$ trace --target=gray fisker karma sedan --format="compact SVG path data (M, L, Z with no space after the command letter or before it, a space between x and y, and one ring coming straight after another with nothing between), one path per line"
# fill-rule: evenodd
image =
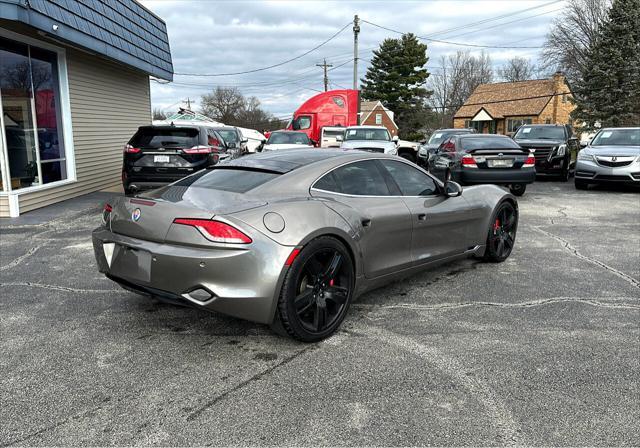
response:
M93 232L93 245L100 272L127 289L162 300L181 303L271 325L274 330L303 341L316 341L331 335L342 323L351 302L360 294L394 280L445 261L474 255L495 262L505 261L514 246L518 222L518 206L515 197L491 184L462 188L454 182L442 183L415 165L395 156L350 150L301 149L252 155L213 166L169 185L134 197L119 197L105 205L102 225Z
M580 189L586 189L591 184L609 184L613 183L640 186L640 127L630 127L626 128L603 128L596 134L587 147L579 152L575 170L575 188Z

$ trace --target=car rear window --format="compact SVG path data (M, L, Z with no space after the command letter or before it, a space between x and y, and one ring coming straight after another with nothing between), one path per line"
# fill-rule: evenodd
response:
M519 145L511 139L506 137L472 137L468 138L460 138L461 146L462 150L485 149L520 149Z
M136 132L129 142L130 145L139 148L190 148L199 144L199 130L196 128L164 128L142 127Z
M215 190L219 190L237 193L244 193L253 189L273 179L277 178L281 174L267 171L240 169L219 168L215 169L203 170L196 174L183 179L173 185L180 186L203 188Z

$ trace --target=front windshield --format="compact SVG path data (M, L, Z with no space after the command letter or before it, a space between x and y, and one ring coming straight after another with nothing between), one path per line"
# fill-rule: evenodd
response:
M602 130L596 135L591 143L591 146L607 146L611 145L616 146L640 146L640 128L634 129L616 129Z
M537 139L546 140L565 140L565 132L564 127L560 126L521 126L515 134L514 139L529 139L533 140Z
M217 132L221 135L225 142L230 143L238 143L238 137L237 133L233 130L217 130Z
M273 132L266 143L270 145L275 144L292 144L309 145L310 142L306 134L297 132Z
M368 140L389 141L391 140L388 132L386 129L368 128L361 128L357 129L347 129L346 136L345 140Z

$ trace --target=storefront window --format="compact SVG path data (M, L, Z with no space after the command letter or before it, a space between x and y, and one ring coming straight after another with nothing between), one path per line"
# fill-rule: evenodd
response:
M65 153L63 144L58 81L57 58L55 53L0 37L0 93L6 142L9 182L12 190L36 186L62 180L67 178Z

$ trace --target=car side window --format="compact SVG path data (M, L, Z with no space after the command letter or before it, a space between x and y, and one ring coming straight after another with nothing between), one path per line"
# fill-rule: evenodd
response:
M314 186L314 188L351 195L368 196L389 196L390 192L384 177L380 171L375 160L366 160L345 165L334 170L323 177Z
M406 163L390 160L381 160L380 162L389 173L400 189L403 196L423 196L437 194L438 190L436 184L432 178L418 169L413 167Z

